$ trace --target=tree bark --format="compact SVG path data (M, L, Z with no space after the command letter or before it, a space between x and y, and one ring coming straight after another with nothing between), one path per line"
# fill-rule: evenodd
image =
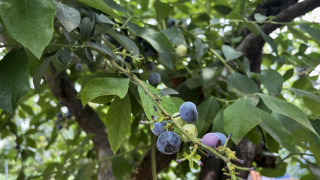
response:
M80 127L87 133L92 133L97 135L92 139L95 148L96 148L100 159L102 159L113 155L110 145L108 141L108 137L107 130L104 124L99 117L98 114L93 111L94 110L87 105L84 109L80 100L76 98L77 92L74 87L73 83L65 71L64 71L53 77L47 74L45 74L44 78L51 90L51 91L56 98L63 101L70 111L71 110L77 121ZM99 165L100 168L98 178L100 180L114 180L110 163L106 162L101 162ZM56 71L51 63L51 71L53 75ZM106 167L105 170L101 168Z

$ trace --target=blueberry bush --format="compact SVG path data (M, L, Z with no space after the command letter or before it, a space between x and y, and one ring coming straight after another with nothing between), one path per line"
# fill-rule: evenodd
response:
M320 94L319 87L320 47L319 0L166 0L0 0L0 179L56 179L107 180L135 179L139 180L160 179L245 179L256 172L268 177L280 177L288 174L305 180L320 179Z

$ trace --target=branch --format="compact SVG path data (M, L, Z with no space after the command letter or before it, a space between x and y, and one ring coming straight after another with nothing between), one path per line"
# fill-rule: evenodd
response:
M289 22L293 20L295 18L301 16L314 9L320 6L320 1L318 0L305 0L305 1L290 6L286 9L278 14L277 15L275 20L273 21L282 22ZM242 42L238 45L237 50L242 52L247 56L257 50L257 44L264 41L260 35L257 36L252 33L249 34L249 35L244 38ZM283 25L277 24L267 24L269 23L262 25L261 28L265 33L265 34L269 34L278 28L282 26Z
M97 135L92 139L94 145L97 150L99 155L99 159L103 159L114 155L113 154L111 148L108 141L108 136L106 128L104 124L96 113L88 106L83 108L82 104L80 100L76 98L77 92L74 87L74 84L68 76L66 72L60 72L55 78L47 74L46 73L44 78L51 90L54 96L58 99L63 100L68 109L71 110L77 121L80 127L87 133L92 133ZM111 166L110 166L105 170L100 170L99 175L99 179L113 179L113 176ZM100 162L99 166L100 168L105 167L106 163L104 160L104 162ZM52 64L50 66L53 75L56 71Z

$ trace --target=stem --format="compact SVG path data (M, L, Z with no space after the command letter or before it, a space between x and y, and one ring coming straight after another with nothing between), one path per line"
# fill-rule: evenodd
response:
M156 99L152 93L148 90L144 84L144 82L140 80L137 76L131 73L125 69L120 66L112 60L109 59L111 58L109 55L102 51L96 48L92 47L90 48L94 49L106 57L107 60L116 68L123 73L127 75L132 80L144 90L146 94L150 95L149 96L160 109L164 115L171 118L171 120L176 127L189 139L194 143L196 143L198 144L207 150L212 153L216 156L221 159L225 162L228 162L229 166L232 165L232 164L229 159L225 157L219 153L214 149L202 143L196 138L194 137L190 134L182 127L180 125L175 119L170 116L170 115L162 106ZM232 179L232 180L236 180L235 175L233 174ZM232 174L233 173L234 173L231 169L230 171L231 176ZM231 71L232 70L234 72L231 68L232 67L229 67ZM219 56L223 61L224 59Z
M231 180L237 180L237 178L236 178L234 170L233 171L231 167L233 166L231 162L228 162L227 164L231 178Z
M210 51L218 57L225 66L229 69L231 73L232 73L236 72L228 65L226 60L221 57L217 52L210 48Z
M226 100L212 96L213 98L219 101L224 102L236 102L238 100Z
M156 151L155 149L156 145L155 141L156 143L156 136L153 135L151 147L151 153L152 169L152 178L153 180L157 180L156 165Z

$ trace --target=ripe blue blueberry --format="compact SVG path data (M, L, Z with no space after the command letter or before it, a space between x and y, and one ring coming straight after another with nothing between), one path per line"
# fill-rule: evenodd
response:
M148 71L153 71L155 68L155 64L153 62L147 61L145 64Z
M147 57L151 56L155 54L155 52L152 46L148 43L144 42L143 45L144 50Z
M59 124L55 126L58 128L56 129L61 130L63 127L63 125Z
M151 86L156 86L161 82L161 78L160 74L156 72L152 72L148 77L148 80L149 84L153 85Z
M65 116L68 120L69 119L72 117L72 113L70 111L66 113Z
M219 136L219 138L221 141L221 146L224 146L225 143L227 138L225 135L219 132L215 132L215 134Z
M177 22L178 21L174 18L170 18L167 22L167 28L170 28L176 26Z
M62 118L63 117L61 113L56 113L56 117L58 118Z
M180 116L185 122L190 123L195 122L198 118L198 113L196 107L196 105L194 103L190 102L186 102L184 103L180 106L179 111Z
M158 136L162 133L166 131L165 127L164 130L163 127L166 126L166 121L161 121L163 122L157 122L153 123L154 127L152 130L153 133L157 136Z
M130 63L128 64L133 65L133 62L131 57L127 56L126 56L124 60L126 61L124 62Z
M78 71L81 71L82 69L82 63L78 62L80 63L78 63L75 65L75 69Z
M162 133L161 133L157 140L157 148L161 153L166 154L172 154L176 153L179 149L181 145L181 141L179 137L175 132L170 131L166 131Z
M212 148L215 148L220 146L221 145L221 141L219 135L218 135L214 133L208 133L204 135L202 139L202 143Z

